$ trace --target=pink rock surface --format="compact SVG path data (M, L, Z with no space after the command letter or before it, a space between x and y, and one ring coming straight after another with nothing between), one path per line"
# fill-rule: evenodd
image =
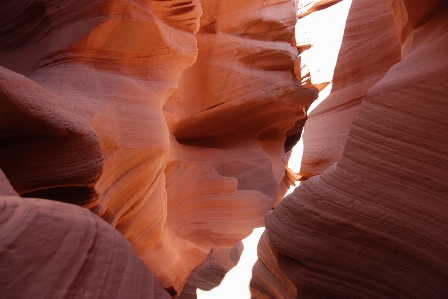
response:
M408 49L403 52L402 60L394 65L381 79L368 90L367 95L352 122L341 158L334 165L303 183L266 216L266 233L274 251L276 264L297 288L297 298L446 298L448 291L448 225L446 218L448 211L448 187L446 176L448 172L447 105L448 59L446 50L448 46L448 7L443 1L434 1L429 4L415 1L405 1L401 4L394 0L391 6L382 6L394 10L396 29L399 37L407 18L412 25L412 31L401 44ZM355 8L364 1L356 0L352 3ZM409 15L405 18L397 11L405 12Z
M272 246L266 233L263 233L258 244L257 252L259 258L253 267L252 278L250 284L251 298L266 299L274 298L293 299L297 298L297 288L281 269L279 263L281 260L278 253Z
M193 270L181 294L180 299L197 299L196 291L197 287L203 290L210 290L221 284L225 274L237 264L244 248L242 242L238 242L234 247L212 249L203 263Z
M304 117L303 108L308 107L317 94L315 89L302 88L292 72L297 52L291 45L295 20L295 1L255 1L236 3L217 1L207 1L202 7L201 27L197 35L198 43L198 57L196 63L182 74L178 90L173 93L163 109L172 137L170 141L170 154L165 172L167 179L168 213L167 224L177 235L189 240L206 252L217 246L230 247L248 235L254 227L263 226L263 215L279 202L290 183L285 166L287 159L285 153L286 132L300 119ZM195 296L191 282L200 280L207 281L209 276L217 280L216 274L206 260L190 278L185 296ZM206 284L201 287L211 288Z
M23 198L3 191L13 189L0 171L1 178L0 183L0 276L1 297L6 299L35 298L118 298L151 298L156 299L171 298L169 294L163 289L127 240L107 223L84 208L69 204L41 199Z
M343 0L315 0L311 1L307 1L306 4L300 4L299 2L298 13L298 18L302 18L314 12L325 9L342 1Z
M204 262L212 249L217 252L233 246L258 226L263 226L263 215L281 200L291 181L291 173L286 169L285 134L299 120L305 116L304 111L317 95L315 88L303 88L295 78L294 64L298 51L292 46L296 1L207 1L201 4L197 1L115 1L17 1L2 4L3 18L0 22L0 167L21 197L44 198L77 204L89 209L119 231L131 244L162 285L174 297L179 295L191 272Z
M1 170L0 168L0 195L3 196L19 196L17 193L10 184L9 181Z
M166 196L164 170L169 151L169 134L162 111L163 105L176 87L181 73L195 62L197 51L195 33L198 29L201 12L199 2L170 1L170 3L155 1L92 1L88 2L70 1L62 3L29 1L17 6L17 1L4 5L6 21L17 22L15 26L2 25L8 37L15 37L3 46L0 58L0 64L8 69L2 68L1 86L2 98L1 120L2 144L0 151L0 166L20 195L28 197L42 197L79 204L89 208L121 232L131 243L162 284L174 295L179 291L190 273L209 253L198 249L190 242L178 237L166 227ZM19 18L27 12L31 14L27 23ZM43 23L36 28L36 24L41 18Z
M333 85L330 95L309 114L303 136L304 148L300 173L303 179L319 174L339 160L342 154L354 116L358 113L362 102L366 97L368 90L384 76L391 66L400 61L400 44L395 26L393 12L390 8L390 2L379 0L373 1L353 1L350 10L347 20L342 43L333 77Z

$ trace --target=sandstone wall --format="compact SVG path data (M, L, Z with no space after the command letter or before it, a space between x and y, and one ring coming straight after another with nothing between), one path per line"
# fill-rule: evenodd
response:
M1 297L6 299L25 298L137 298L171 298L158 282L124 237L102 220L85 209L74 205L42 199L28 198L21 198L16 194L2 172L0 172L0 265Z
M136 0L50 1L16 1L1 2L0 40L0 167L20 197L49 199L82 206L99 216L122 234L130 243L164 288L174 297L179 295L191 272L204 273L209 252L227 252L256 227L264 225L262 216L279 202L292 180L287 174L285 149L286 132L305 116L304 111L317 96L315 88L303 88L295 77L294 67L297 51L292 44L297 4L293 1L276 0L230 1L146 1ZM232 265L223 257L222 270ZM16 196L15 201L29 202Z
M269 240L268 245L259 243L259 258L265 269L273 268L268 275L255 266L252 286L254 298L279 298L274 291L285 293L285 288L276 286L285 274L295 287L297 293L283 298L446 298L448 291L447 261L448 229L446 218L448 211L448 188L446 177L448 172L447 105L447 82L448 10L444 1L377 1L378 5L372 6L371 1L355 0L352 5L334 79L336 89L310 117L305 127L305 152L303 166L310 178L289 195L271 212L266 215L266 235L263 240ZM262 291L270 288L275 289L269 293ZM396 30L395 40L392 30ZM268 252L273 252L268 259Z

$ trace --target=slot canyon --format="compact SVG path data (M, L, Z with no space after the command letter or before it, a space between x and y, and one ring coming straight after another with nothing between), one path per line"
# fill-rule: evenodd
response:
M296 25L319 26L322 19L312 19L348 1L337 0L0 0L0 297L6 299L67 299L72 298L143 299L197 299L197 290L210 290L220 285L226 273L237 265L244 249L242 241L256 228L266 227L258 242L257 255L248 289L253 299L387 298L448 299L448 3L444 0L352 0L347 9L340 48L333 54L320 47L321 55L335 56L335 66L330 78L318 78L323 73L308 56L317 46L304 35L320 35L306 28L298 33ZM304 143L300 168L297 172L288 166L292 150L299 141Z

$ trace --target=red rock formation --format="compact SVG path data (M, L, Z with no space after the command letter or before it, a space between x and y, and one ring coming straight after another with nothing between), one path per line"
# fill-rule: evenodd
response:
M2 69L1 91L2 95L2 122L1 128L3 145L0 151L0 166L21 196L47 198L81 204L89 208L119 230L134 246L139 254L155 273L164 287L179 290L192 269L205 258L206 253L191 254L198 250L186 241L180 240L166 228L166 203L163 171L169 152L169 135L161 109L176 86L181 73L195 61L197 51L195 34L199 25L200 8L198 2L173 1L169 4L158 2L96 1L85 3L74 1L61 3L28 1L19 5L15 2L6 5L8 20L17 21L30 10L29 23L19 23L14 26L4 25L3 33L14 38L3 47L0 64L11 70ZM33 40L34 31L44 31L33 22L36 18L45 20L46 31ZM186 255L192 258L181 258Z
M254 227L263 225L263 215L280 201L290 183L285 175L285 134L297 120L304 117L303 108L308 107L316 95L315 89L303 89L292 72L297 52L291 45L295 20L295 6L293 1L256 1L227 5L222 1L209 1L202 5L201 27L197 35L199 52L196 63L184 72L179 83L179 88L170 98L164 108L165 117L173 137L170 142L171 152L165 172L167 178L168 212L167 226L179 235L208 250L216 246L230 247L250 233ZM208 265L206 260L191 277L189 281L209 281L216 271ZM195 297L193 290L183 296ZM211 288L207 284L202 287Z
M35 298L115 298L119 299L126 298L171 298L154 277L129 243L120 234L104 221L87 210L74 205L41 199L23 198L13 194L11 185L0 170L0 271L1 297L6 299Z
M308 15L317 11L325 9L329 7L342 1L343 0L311 0L313 1L309 1L304 5L300 5L299 3L298 12L298 18L303 18Z
M396 27L403 48L401 61L396 64L368 90L367 95L353 121L340 159L333 155L336 164L324 170L319 168L315 173L323 173L304 182L266 217L267 236L274 251L275 263L297 288L297 298L446 298L448 291L448 237L448 225L445 218L448 213L448 188L446 177L448 171L447 106L448 62L446 50L448 46L448 6L442 1L392 1L392 6L385 0L374 6L378 16L394 13L395 21L392 26ZM355 0L349 17L355 24L364 19L356 8L368 4L363 0ZM327 142L339 148L343 142L334 137ZM371 72L371 65L365 80L384 71ZM366 61L376 56L364 51ZM362 33L351 37L362 42ZM260 289L253 283L255 298ZM338 118L336 114L326 120L331 122ZM344 118L344 110L339 108L339 117ZM320 126L328 125L322 116ZM355 32L364 32L362 27ZM377 33L383 36L384 30ZM280 277L275 273L270 276Z
M302 88L292 72L297 54L297 50L291 47L295 21L295 6L293 1L283 1L273 0L268 2L255 1L229 5L217 1L204 3L200 29L197 35L199 51L197 62L182 75L179 88L165 105L164 110L170 130L179 143L191 146L218 149L217 154L209 151L208 158L218 173L237 178L239 190L255 190L279 201L285 192L281 186L285 171L283 166L285 158L284 153L285 132L289 130L297 120L304 117L304 108L309 106L316 96L316 89ZM214 158L221 151L221 159ZM230 155L227 159L222 155Z
M17 193L10 184L9 181L1 170L0 171L0 195L3 196L19 196Z
M82 205L101 217L125 236L162 285L174 297L179 294L191 271L205 260L210 251L234 246L255 227L263 225L263 215L280 201L290 182L285 169L285 134L304 114L304 110L316 96L316 89L302 88L295 78L294 67L297 51L292 45L296 5L294 1L279 0L239 2L208 1L202 4L203 17L199 1L125 1L121 0L93 1L17 1L1 3L4 14L0 25L0 166L17 192L24 197L39 197Z
M197 299L196 291L198 287L203 290L210 290L221 284L225 274L237 264L240 258L244 246L241 241L233 247L229 248L219 248L211 250L205 261L195 269L192 272L185 286L179 299L188 299L190 298Z
M377 0L373 1L353 1L346 24L344 35L333 78L333 85L330 95L309 114L303 136L304 148L300 175L305 179L321 173L341 158L353 118L359 110L362 102L365 98L369 89L383 77L392 65L400 61L400 45L395 27L393 13L387 1ZM372 10L372 5L377 8Z
M287 276L282 271L279 266L279 255L272 246L266 233L263 233L260 239L257 250L259 259L254 265L252 273L252 278L250 283L251 297L261 299L279 298L286 299L292 299L297 298L297 288Z

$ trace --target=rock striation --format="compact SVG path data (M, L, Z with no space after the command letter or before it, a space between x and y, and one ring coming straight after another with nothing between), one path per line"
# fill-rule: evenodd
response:
M83 208L70 204L35 198L21 198L16 194L2 172L0 172L0 262L0 281L3 299L30 298L121 298L171 298L149 270L126 239L103 220Z
M177 298L195 298L195 288L209 289L220 283L224 274L237 263L242 250L240 241L265 222L267 229L258 246L259 260L253 268L252 298L446 298L448 293L447 159L448 7L444 0L353 0L329 97L307 117L307 109L328 82L313 83L308 71L301 69L298 54L311 46L294 40L294 27L297 17L303 19L337 3L341 0L311 1L297 12L297 1L283 0L218 1L98 0L14 0L1 2L0 45L0 287L5 298ZM282 201L284 192L299 177L286 166L289 151L299 138L303 125L305 148L300 176L307 181Z
M207 257L201 265L194 269L190 275L188 280L183 289L180 299L197 298L196 292L197 288L208 291L220 285L226 273L237 265L244 247L242 241L231 247L223 247L212 249Z
M240 250L230 250L256 227L263 226L263 215L278 204L294 177L285 165L287 161L285 150L286 132L305 116L305 110L318 95L314 87L303 87L295 77L301 72L293 66L298 53L293 43L297 4L293 1L277 0L241 2L231 1L147 1L101 0L85 1L1 1L3 18L0 23L0 167L20 197L13 198L11 205L48 203L34 198L42 198L82 206L99 216L122 234L172 297L179 296L191 273L190 281L199 281L211 273L222 275L235 263ZM215 265L209 261L210 252L220 254Z
M52 1L12 1L4 5L8 22L4 24L5 34L16 37L10 45L4 45L0 60L2 66L1 89L2 99L0 167L21 196L46 198L78 204L88 208L108 222L128 239L165 288L177 293L191 270L204 259L198 254L189 259L178 258L197 250L191 244L178 238L166 228L166 198L164 170L169 151L169 134L161 108L176 87L182 71L194 63L197 53L195 33L198 29L201 12L199 2L192 2L188 5L181 1L172 1L171 5L157 1L93 1L88 2L70 1L58 4ZM47 20L46 31L37 39L30 38L35 29L34 17L29 19L29 23L15 23L28 11L38 14L35 18ZM37 4L41 9L33 9Z
M259 245L259 261L263 267L255 267L251 285L253 298L446 298L448 291L448 226L445 218L448 213L448 188L446 177L448 172L447 105L447 87L448 7L444 1L377 1L374 10L371 1L353 0L335 75L335 91L310 116L305 128L305 153L303 166L309 178L271 212L266 215L266 233ZM375 52L359 51L372 39L366 40L364 34L370 35L381 44L384 39L390 41ZM295 293L281 284L283 275L287 277L295 287ZM396 30L395 42L391 30ZM378 57L383 57L381 61L374 63ZM366 29L364 21L371 23Z
M337 63L333 76L333 83L330 95L309 114L303 136L304 149L300 171L301 178L306 179L319 174L339 160L343 151L353 119L358 112L370 88L380 80L392 66L401 60L400 43L395 26L393 12L388 1L354 1L351 6L344 31L343 42L339 51ZM372 4L377 9L372 9Z

